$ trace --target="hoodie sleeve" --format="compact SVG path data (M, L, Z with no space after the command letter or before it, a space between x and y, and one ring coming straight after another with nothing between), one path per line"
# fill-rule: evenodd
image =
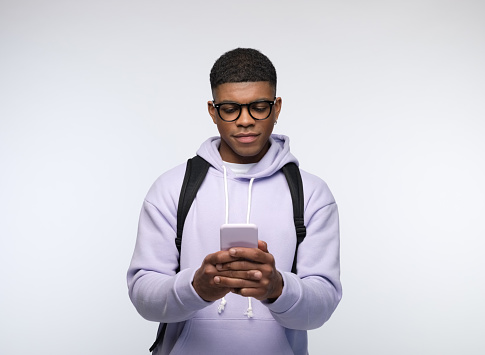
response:
M290 272L282 272L284 286L282 295L273 303L266 303L274 318L283 326L291 329L308 330L318 328L328 320L336 308L342 296L342 290L340 281L339 250L339 228L338 209L334 199L326 184L321 180L302 171L305 199L305 220L307 235L299 247L297 258L297 275Z
M143 204L140 215L137 239L134 252L127 276L129 295L132 302L139 313L148 320L162 322L177 322L186 320L192 317L195 312L212 303L200 298L191 285L195 269L185 269L176 274L175 270L178 266L178 252L175 245L176 231L176 209L182 177L178 176L171 179L169 173L160 177L152 187ZM173 181L181 181L172 192L163 186L174 186Z

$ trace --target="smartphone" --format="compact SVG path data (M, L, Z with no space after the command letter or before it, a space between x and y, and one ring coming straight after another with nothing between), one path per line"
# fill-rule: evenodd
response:
M227 250L233 247L237 247L258 248L258 227L254 224L223 224L220 228L220 242L221 250Z

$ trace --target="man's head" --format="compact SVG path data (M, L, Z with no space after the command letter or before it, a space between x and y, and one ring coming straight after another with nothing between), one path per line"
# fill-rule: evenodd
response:
M274 90L274 96L276 96L277 77L275 68L269 58L257 50L249 48L238 48L227 52L220 57L214 64L210 73L210 78L211 88L214 96L214 89L220 85L226 83L255 82L269 82Z
M236 163L254 163L259 161L268 151L270 144L269 139L278 118L281 109L282 101L280 97L276 97L276 71L270 60L257 50L237 48L222 55L215 63L211 71L210 76L213 100L208 102L208 110L221 135L221 143L219 149L222 159L227 162Z

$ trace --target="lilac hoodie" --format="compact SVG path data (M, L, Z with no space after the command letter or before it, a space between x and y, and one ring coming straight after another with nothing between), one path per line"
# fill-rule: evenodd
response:
M250 207L250 222L258 225L259 239L267 242L269 252L275 256L276 267L283 277L284 285L282 295L273 303L252 299L253 317L247 318L248 299L232 293L227 294L224 311L218 312L219 302L207 302L198 296L191 284L195 273L205 256L219 250L219 228L225 221L226 213L223 164L218 149L221 138L213 137L204 142L197 153L212 165L188 214L184 227L179 274L174 273L178 265L178 252L175 245L177 205L186 165L178 166L159 177L148 192L141 211L137 241L127 277L130 297L138 312L145 318L152 321L169 323L162 345L155 349L154 354L267 354L308 354L307 341L307 330L318 328L329 319L341 299L341 286L339 278L339 230L337 204L324 181L301 170L304 190L304 219L308 234L299 247L297 261L297 276L291 272L296 240L291 195L281 167L289 162L299 163L290 152L288 136L272 135L270 139L271 145L264 157L245 175L237 176L227 168L227 188L229 212L229 223L246 223L247 214L249 181L253 178Z

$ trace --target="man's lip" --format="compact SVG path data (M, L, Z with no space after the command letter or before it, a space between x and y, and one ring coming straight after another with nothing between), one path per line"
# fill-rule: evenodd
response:
M242 137L256 136L259 134L253 133L242 133L238 134L236 134L233 136L237 138Z
M248 133L244 134L238 134L234 135L234 137L238 142L243 143L251 143L255 141L259 135L254 133Z

